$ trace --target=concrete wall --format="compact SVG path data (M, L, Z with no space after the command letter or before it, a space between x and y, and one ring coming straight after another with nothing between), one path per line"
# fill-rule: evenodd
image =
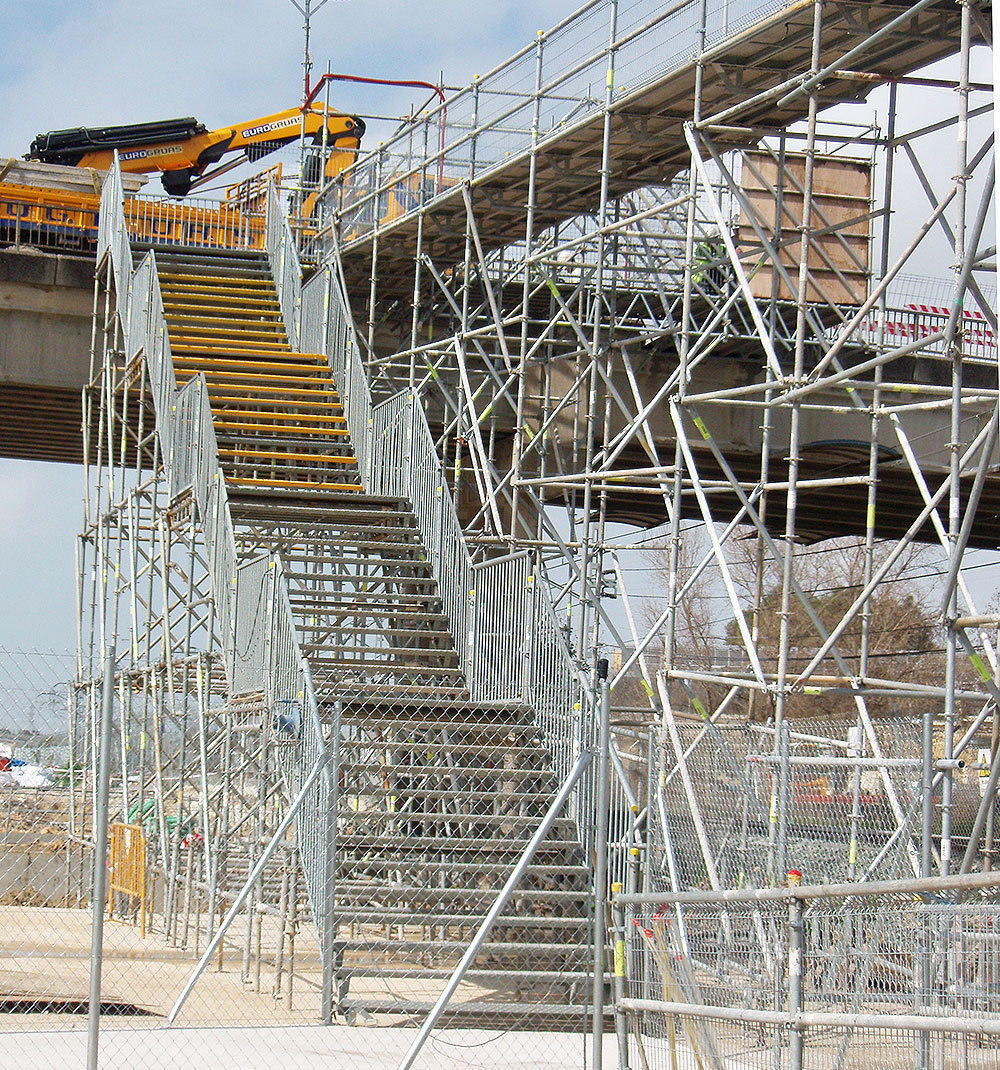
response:
M0 249L0 404L5 418L0 422L0 456L71 462L79 462L82 456L80 393L89 375L93 298L94 263L89 258L27 250Z

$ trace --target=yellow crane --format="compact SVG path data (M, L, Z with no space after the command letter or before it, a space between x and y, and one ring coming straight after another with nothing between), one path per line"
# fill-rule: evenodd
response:
M324 144L329 152L324 176L330 179L352 161L366 126L359 117L328 111L320 104L311 104L304 109L294 108L211 131L192 117L121 126L72 128L37 135L25 159L106 171L112 164L114 150L118 151L122 172L134 174L160 172L164 189L173 196L185 196L193 186L207 181L248 160L253 163L271 152L304 136L315 144ZM238 156L213 169L230 152Z

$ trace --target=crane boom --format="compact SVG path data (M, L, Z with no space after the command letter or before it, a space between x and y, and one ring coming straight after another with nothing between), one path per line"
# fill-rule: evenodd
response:
M294 108L211 131L192 117L131 125L60 130L36 135L26 159L106 170L112 165L114 152L118 150L121 169L127 173L160 172L165 191L174 196L185 196L193 182L228 153L244 153L251 162L299 138L304 128L305 138L319 144L324 138L335 159L345 161L344 153L358 149L366 125L359 117L326 111L321 105L312 104L305 109Z

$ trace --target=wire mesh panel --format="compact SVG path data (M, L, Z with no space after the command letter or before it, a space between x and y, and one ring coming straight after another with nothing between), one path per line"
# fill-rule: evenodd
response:
M996 965L991 932L997 892L979 877L980 885L962 889L962 878L954 878L950 890L913 880L897 893L889 883L878 886L793 888L788 895L717 897L695 893L674 897L658 907L637 904L622 935L626 942L620 960L626 978L620 990L619 1027L635 1054L653 1066L695 1065L765 1067L861 1067L924 1070L940 1066L994 1067L1000 1064L1000 1021L996 1016Z
M92 784L86 774L88 753L93 741L88 708L78 704L71 685L76 673L76 657L69 653L0 649L0 927L4 934L0 960L0 993L7 1031L37 1028L44 1022L66 1022L65 1009L86 993L86 963L78 954L88 946L91 890L90 849L93 815Z
M780 880L787 869L798 869L808 882L914 876L919 839L921 786L921 723L913 717L872 723L869 730L852 722L798 721L788 731L790 772L786 783L781 776L780 741L770 726L754 724L677 723L674 734L658 733L651 779L651 880L673 880L678 891L708 882L718 888L762 887ZM974 778L962 776L956 796L956 816L964 823L971 822ZM873 747L887 761L873 759Z

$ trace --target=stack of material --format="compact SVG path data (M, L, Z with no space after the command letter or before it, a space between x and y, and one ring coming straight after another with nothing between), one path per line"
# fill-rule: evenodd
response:
M59 165L15 158L0 158L0 182L26 187L42 188L84 194L99 194L106 172L89 168ZM127 174L121 177L126 193L136 193L148 180L146 176Z

